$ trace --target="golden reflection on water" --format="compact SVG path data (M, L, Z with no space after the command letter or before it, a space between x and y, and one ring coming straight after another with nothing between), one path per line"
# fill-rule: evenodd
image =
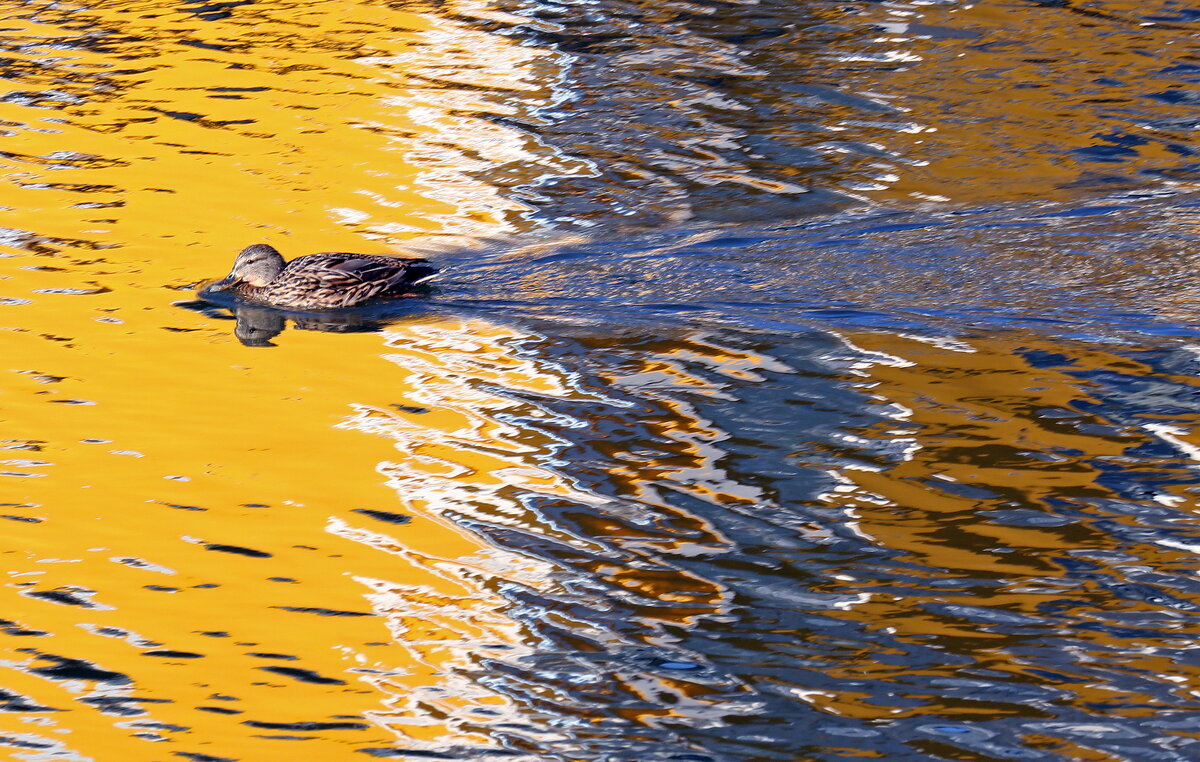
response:
M349 529L369 522L353 510L395 512L395 497L372 472L385 453L377 442L329 425L345 417L347 400L384 407L406 397L403 373L383 387L378 376L390 366L376 358L372 379L341 370L314 374L335 341L378 341L370 335L299 334L316 342L292 341L295 354L261 355L251 369L227 354L223 368L209 364L215 353L248 351L229 340L171 364L170 375L140 371L136 387L119 366L104 374L85 362L87 385L70 383L81 370L67 349L45 358L35 349L59 346L39 339L25 355L33 367L56 367L66 378L47 399L31 375L18 405L6 407L14 454L44 464L8 469L29 474L7 492L23 505L8 510L44 523L16 523L9 537L12 600L5 615L25 628L54 633L53 643L17 643L62 656L79 654L134 681L121 692L176 702L144 707L153 721L192 728L195 739L220 739L221 750L254 759L274 752L254 751L262 731L240 725L243 718L259 722L336 721L335 715L360 715L379 706L370 675L345 675L349 668L386 666L388 683L410 689L427 681L436 668L392 657L388 629L364 602L364 592L388 593L362 580L395 580L428 596L463 596L462 583L424 558L454 559L483 551L477 540L415 515L403 536L420 538L419 564L382 556ZM290 663L249 656L250 651L284 655L327 682L309 683L256 672L265 665ZM85 733L71 716L69 746L88 756L115 743L113 731ZM196 713L193 707L212 705L215 692L231 693L235 685L238 715ZM78 607L27 597L29 592L68 591L89 602ZM65 683L66 696L44 687L30 694L48 706L62 706L72 693L88 693ZM85 386L89 404L53 404L74 386ZM36 667L35 657L16 651L9 657L24 668ZM143 655L148 649L199 655L194 659ZM436 410L424 418L456 425L454 414ZM506 642L503 628L494 628L485 639ZM343 730L361 744L362 729ZM327 535L328 522L348 528ZM322 609L348 613L321 617Z
M379 336L299 332L282 351L248 351L219 323L199 326L170 306L163 284L182 285L224 271L234 250L254 240L272 241L292 255L315 250L373 248L364 237L392 241L420 233L492 236L514 229L509 217L523 210L469 174L480 162L536 160L538 173L554 171L550 154L530 158L524 138L481 117L510 109L474 85L528 100L550 97L531 68L542 54L438 15L405 12L369 3L258 3L225 19L201 21L191 12L152 3L124 2L77 10L22 6L5 14L12 49L42 90L0 102L10 172L0 190L5 220L3 327L8 365L3 386L7 573L5 687L50 710L0 715L4 735L86 758L149 759L148 741L169 740L190 753L272 760L290 752L287 737L311 738L306 753L325 759L364 745L388 748L398 736L443 745L468 743L436 710L504 702L445 682L464 642L513 647L521 638L496 597L467 571L495 566L522 580L544 574L535 562L503 554L424 508L440 483L497 492L504 481L551 490L568 488L508 457L436 443L445 431L503 443L462 383L439 392L437 407L416 417L392 408L456 375L452 355L489 379L488 362L536 387L561 384L535 367L510 368L485 325L416 324L406 330L459 336L460 347L438 347L441 365L400 337L380 360ZM428 464L421 498L396 499L397 466L387 466L387 444L357 432L371 410L387 412L394 427L407 416L424 443L410 464ZM80 658L107 673L50 669ZM57 58L46 55L61 39L69 43Z
M903 457L889 465L840 469L838 486L823 498L846 511L861 530L913 561L916 586L948 572L940 586L952 591L954 577L1004 581L999 587L944 599L983 615L983 620L963 617L956 622L930 608L939 600L901 585L865 586L859 578L845 578L845 592L869 591L863 601L837 615L951 654L968 654L973 662L1016 683L1058 685L1033 662L1014 657L1014 646L1038 647L1050 636L1074 638L1068 663L1089 664L1092 653L1124 651L1124 635L1086 626L1089 615L1069 619L1056 630L1038 629L1030 637L981 626L981 621L1031 626L1042 623L1046 606L1065 596L1088 599L1126 615L1159 611L1154 601L1111 601L1102 581L1084 583L1063 575L1062 557L1132 557L1129 539L1145 525L1137 513L1115 518L1131 535L1085 520L1022 525L988 520L998 511L1031 509L1048 518L1061 505L1125 500L1120 492L1106 484L1106 464L1124 462L1132 449L1157 442L1170 443L1180 458L1157 465L1154 492L1147 500L1166 506L1195 506L1188 470L1195 468L1200 418L1121 425L1087 409L1103 409L1088 378L1116 374L1147 380L1161 377L1161 372L1120 354L1080 345L1064 355L1064 344L1032 336L972 338L960 341L881 333L847 334L846 342L869 353L855 373L884 416L878 424L852 432L863 442L886 443ZM824 711L867 720L924 715L923 704L909 709L877 702L878 697L848 690L815 692L808 698ZM1012 704L981 690L954 708L959 717L993 718L1008 713L1040 718L1042 709ZM1080 700L1121 707L1120 713L1138 715L1139 697L1098 679L1071 687ZM903 678L904 664L857 658L846 664L829 663L832 674L849 680L868 675L882 679ZM1149 646L1141 653L1123 655L1120 668L1162 675L1179 675L1181 665L1164 663ZM1166 541L1152 547L1156 569L1192 568L1194 548ZM1087 758L1095 750L1059 739L1055 748L1072 759ZM1037 353L1061 357L1059 366L1031 361ZM1195 379L1177 375L1173 382L1195 386ZM947 680L959 671L950 663L943 672ZM1181 478L1177 484L1163 477L1174 472Z
M221 271L229 254L250 240L267 239L294 253L363 244L362 237L402 237L421 233L493 235L512 229L508 217L523 210L492 184L471 179L473 169L511 162L531 163L530 174L552 174L557 165L549 152L530 153L526 135L488 120L491 115L511 113L518 105L552 98L542 52L441 16L382 9L375 3L258 3L225 19L199 21L193 13L130 1L73 12L44 9L34 19L12 18L26 66L41 67L50 89L0 104L0 117L18 134L19 147L8 141L14 172L10 173L11 227L101 246L120 244L126 254ZM44 61L46 48L58 39L77 40L81 23L90 27L90 44L69 49L70 55ZM163 257L160 250L203 240L211 256ZM153 45L153 55L128 62L112 58L107 49L145 56ZM37 107L59 92L69 105L46 110ZM26 226L20 226L22 209L37 216Z
M1135 170L1163 169L1170 178L1182 141L1186 143L1191 103L1156 104L1153 117L1145 114L1147 102L1175 89L1169 63L1182 60L1171 55L1178 41L1172 24L1142 23L1141 15L1153 11L1144 3L1109 0L1097 3L1037 3L1035 8L1019 3L929 3L918 18L902 7L895 8L880 29L879 45L912 56L920 65L900 66L888 74L889 87L916 96L905 100L909 129L878 131L895 155L923 159L898 171L893 182L877 188L882 199L900 197L973 203L1019 198L1044 200L1071 197L1093 184L1142 185ZM1163 51L1164 56L1146 55L1146 50ZM1105 38L1122 42L1106 46Z

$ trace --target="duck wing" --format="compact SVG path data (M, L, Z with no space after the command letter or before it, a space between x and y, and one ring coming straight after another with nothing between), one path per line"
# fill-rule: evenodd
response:
M300 257L288 263L276 280L280 286L270 285L272 301L296 307L340 308L354 305L373 297L406 293L414 283L431 277L437 270L425 259L408 259L371 255L325 253Z

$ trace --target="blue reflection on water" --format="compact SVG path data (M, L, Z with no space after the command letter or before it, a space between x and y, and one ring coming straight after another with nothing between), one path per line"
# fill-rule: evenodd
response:
M1005 206L937 212L852 211L784 225L651 232L526 254L517 247L445 260L449 273L425 311L480 315L521 327L520 352L568 371L594 398L569 399L498 390L540 411L508 422L550 434L558 445L539 462L605 502L587 506L531 496L521 526L479 513L459 520L496 544L551 561L571 595L551 597L516 584L505 587L513 612L541 641L535 653L516 660L489 654L472 676L520 704L522 721L488 728L514 751L572 759L1073 759L1098 752L1120 759L1185 760L1195 739L1185 724L1198 706L1188 687L1200 584L1195 580L1197 465L1197 299L1183 272L1197 250L1194 199L1164 194L1124 196L1082 206ZM585 554L542 533L547 526L586 538L606 550ZM567 613L576 627L556 625L549 612Z

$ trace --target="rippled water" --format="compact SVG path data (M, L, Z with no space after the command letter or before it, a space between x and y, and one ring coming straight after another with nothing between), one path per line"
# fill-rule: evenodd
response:
M2 2L0 306L4 609L0 613L0 748L17 760L507 759L606 762L773 760L1190 760L1199 757L1197 669L1200 304L1193 282L1200 234L1195 132L1200 122L1195 9L1178 2L618 2L130 2ZM286 252L435 250L444 272L432 294L341 313L292 313L196 297L195 286L226 271L236 249L261 239Z

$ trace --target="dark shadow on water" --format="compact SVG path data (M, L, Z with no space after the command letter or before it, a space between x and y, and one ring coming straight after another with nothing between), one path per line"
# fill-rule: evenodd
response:
M382 301L354 309L306 312L283 310L261 305L248 304L223 294L201 291L199 299L176 302L176 306L216 319L234 321L233 335L244 345L251 347L276 347L274 340L288 328L335 333L366 333L379 331L391 323L428 315L428 308L422 299L402 299Z

